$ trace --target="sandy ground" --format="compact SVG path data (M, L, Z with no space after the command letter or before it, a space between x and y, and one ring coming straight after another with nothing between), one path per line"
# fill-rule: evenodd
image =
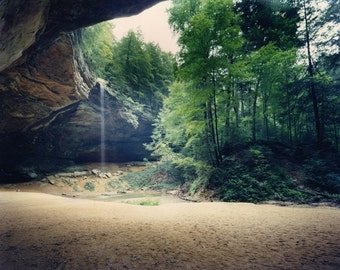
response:
M48 194L27 192L0 191L0 269L223 269L340 269L340 210L336 208L316 207L282 207L270 205L259 205L240 203L205 202L201 203L179 203L175 200L162 200L160 206L144 206L127 204L119 201L101 201L57 196Z

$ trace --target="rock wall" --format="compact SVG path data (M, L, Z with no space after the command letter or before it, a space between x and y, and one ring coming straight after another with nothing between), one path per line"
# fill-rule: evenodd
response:
M11 133L7 136L2 137L1 151L7 155L0 155L0 162L2 166L0 172L0 180L8 182L12 182L36 179L74 165L78 164L101 161L101 151L104 144L105 157L105 162L121 162L135 160L142 160L149 157L149 153L143 148L143 143L149 142L152 131L152 115L146 111L140 111L125 106L113 95L106 91L104 97L105 105L102 109L99 94L99 88L98 83L91 91L88 99L75 102L51 113L46 117L27 127L24 131ZM105 118L104 143L101 140L101 114L103 110Z
M58 164L62 166L79 161L93 161L98 159L98 109L89 91L96 88L94 75L88 69L79 46L82 32L75 29L117 17L133 15L160 1L156 0L37 0L2 0L0 4L0 183L10 178L10 181L18 181L37 177L41 174L55 170ZM129 127L129 122L119 113L123 110L120 104L111 102L114 109L110 112L108 132L113 136L108 136L110 148L107 149L107 157L114 162L131 158L140 159L146 154L141 144L149 139L151 130L151 119L139 114L141 126L128 131L124 128Z
M89 92L95 81L94 75L89 70L85 62L79 46L80 32L76 32L62 35L49 46L39 51L39 54L33 54L24 64L6 70L0 74L0 116L0 134L23 130L28 126L45 117L55 110L68 105L78 100L87 98Z
M53 41L63 32L68 32L103 21L119 17L133 15L162 0L94 0L2 0L0 3L0 72L11 66L25 62L26 58L37 52L43 46Z

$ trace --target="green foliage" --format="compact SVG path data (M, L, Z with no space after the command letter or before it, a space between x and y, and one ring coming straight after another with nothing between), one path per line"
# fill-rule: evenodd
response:
M170 23L174 30L179 33L179 43L181 47L178 74L181 84L174 85L174 90L178 89L181 94L170 90L168 103L174 104L173 100L177 100L180 95L184 98L176 106L176 111L181 112L184 117L177 119L185 131L186 139L185 148L197 159L217 166L221 160L221 154L222 138L226 130L224 124L229 121L229 116L225 114L225 108L231 100L232 82L241 74L236 71L241 59L239 55L243 40L239 24L239 18L233 11L233 2L228 0L208 1L191 1L174 1L175 5L170 11Z
M82 50L87 61L97 76L106 80L113 89L118 88L120 92L137 102L147 105L158 111L162 105L162 99L167 93L167 89L174 79L174 61L173 56L169 53L163 52L158 45L151 43L145 43L140 33L131 31L119 41L115 41L113 34L113 25L109 22L103 22L83 29L82 34Z
M337 83L336 61L326 69L332 71L334 82L321 69L322 65L308 66L307 70L314 69L312 78L306 74L306 66L302 65L301 54L297 47L300 43L298 39L299 7L294 1L273 2L246 0L238 1L235 5L230 1L185 0L187 1L174 1L174 5L170 10L170 25L179 35L179 42L181 49L179 56L178 82L173 85L165 104L169 126L164 125L163 141L175 137L166 135L182 132L181 143L175 146L189 151L184 153L201 161L204 156L212 165L218 165L221 160L221 148L227 143L234 143L263 140L274 140L291 144L308 141L312 142L321 129L327 135L327 139L339 148L339 119L335 115L340 103L334 94ZM315 129L315 133L311 132L318 121L315 108L319 109L320 121L324 128ZM311 86L314 86L315 98L311 94ZM170 127L172 121L177 124L178 128ZM311 1L307 1L312 8Z
M74 191L76 192L80 192L81 190L77 182L78 181L74 181L72 185Z
M132 200L124 201L125 203L137 205L148 206L158 206L160 204L159 199L156 199L149 196L146 197L140 200Z
M168 86L173 82L173 58L171 54L163 52L158 45L151 43L145 43L140 33L131 31L114 46L110 63L106 65L106 70L105 79L112 84L117 84L124 89L125 94L137 102L145 104L158 111L161 106L163 97L167 92Z
M339 164L335 164L332 162L338 162L339 159L330 160L318 158L307 159L304 165L308 173L306 178L305 184L320 192L323 192L331 194L340 194L340 172L338 168L337 168Z
M189 190L189 195L192 196L198 192L198 191L203 189L206 188L207 184L209 179L203 176L200 176L191 183Z
M287 176L283 169L274 163L275 156L269 147L258 143L264 141L273 141L287 143L292 146L297 143L314 141L317 134L315 108L320 108L322 129L335 146L339 149L339 118L336 113L340 107L336 92L339 74L335 59L339 57L325 58L323 64L318 66L319 72L314 72L314 76L308 76L311 66L306 67L301 58L298 36L299 8L294 1L260 1L246 0L233 2L226 0L211 1L207 0L173 0L174 5L170 10L170 25L179 35L180 52L178 56L178 64L177 80L170 87L155 125L152 142L146 146L162 161L171 164L174 175L181 183L190 183L189 194L193 194L208 187L218 191L220 198L227 201L258 201L276 199L304 200L308 197L307 193L297 190L297 183ZM338 175L334 168L315 177L317 166L309 164L313 177L309 177L308 184L326 192L338 192ZM242 149L238 159L233 160L230 150L231 145L253 143L251 147ZM316 94L316 98L311 98L313 90Z
M112 58L114 40L113 31L113 25L109 22L104 22L83 29L82 34L82 50L85 57L97 76L103 78L105 77L105 71L106 67L110 62Z
M235 9L237 13L241 15L242 19L241 26L243 33L247 40L245 46L247 50L255 50L272 42L274 42L279 47L283 49L289 49L298 45L299 43L297 33L298 23L300 19L298 14L299 10L293 1L269 1L247 0L237 1Z
M85 189L92 192L93 191L95 190L95 183L91 181L89 181L85 183L84 188Z
M155 165L149 165L145 170L138 172L130 172L127 174L120 177L120 180L128 183L131 188L137 190L146 188L155 190L170 189L176 189L180 184L179 180L175 177L176 173L173 169L173 166L167 162L162 162Z
M195 181L194 180L199 176L198 171L198 169L201 164L197 162L193 159L188 157L175 160L172 163L178 171L178 177L179 175L182 183Z
M72 186L73 183L70 178L65 178L64 181L68 186Z
M306 194L297 190L297 185L285 173L281 168L271 162L272 158L272 153L269 148L259 145L254 146L243 150L239 155L238 160L226 160L223 168L219 168L214 171L209 182L209 187L218 190L218 194L223 201L233 201L256 202L270 200L297 200L299 201L307 199Z
M122 179L112 179L108 181L105 187L105 189L107 192L116 191L124 192L125 190L125 186L124 186L122 181L120 180Z
M303 14L294 1L216 0L173 0L174 5L170 10L169 24L179 36L180 51L177 57L176 82L173 75L174 59L172 55L161 51L157 45L144 42L140 33L130 32L119 42L114 42L110 24L100 24L83 30L84 43L83 47L84 55L98 75L108 81L112 92L126 108L122 113L135 128L139 125L135 112L145 111L146 105L159 113L151 142L145 146L161 161L156 167L149 167L143 172L126 176L131 186L137 188L166 188L190 182L189 194L193 194L208 187L217 190L221 199L228 201L258 201L272 199L304 199L306 195L296 189L296 185L272 160L274 156L270 148L257 144L260 140L284 142L292 146L298 143L312 142L319 132L339 150L339 132L340 120L338 113L340 106L338 91L339 81L338 53L322 51L328 46L337 46L329 41L318 45L316 57L306 65L300 47L298 30L299 14ZM313 157L304 164L309 172L306 181L307 185L327 194L339 193L339 172L324 159ZM307 7L305 36L313 34L307 45L318 44L320 26L329 21L340 22L335 19L313 19L312 1L306 1ZM250 142L254 144L238 153L238 159L233 159L229 152L233 144ZM337 13L329 6L330 15ZM309 52L307 61L312 59ZM113 188L113 182L107 188Z

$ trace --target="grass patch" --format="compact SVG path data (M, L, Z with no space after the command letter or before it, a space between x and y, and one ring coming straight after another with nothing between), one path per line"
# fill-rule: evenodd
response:
M157 199L150 197L145 197L145 198L138 200L133 200L123 201L123 203L133 204L134 205L151 206L158 206L160 204L159 199Z

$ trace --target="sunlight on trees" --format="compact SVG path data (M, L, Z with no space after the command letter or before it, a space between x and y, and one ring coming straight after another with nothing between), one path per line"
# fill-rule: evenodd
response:
M84 30L84 54L88 58L97 75L108 81L111 88L133 100L150 108L156 113L152 142L145 146L161 161L171 165L174 171L180 172L182 182L192 181L191 192L196 192L200 187L217 183L228 189L244 185L247 192L252 189L254 201L269 195L271 189L281 190L282 194L298 194L290 191L292 184L276 168L272 169L269 164L258 166L255 172L229 160L230 149L236 145L255 145L262 142L274 142L293 147L303 144L316 144L319 149L328 146L339 150L340 116L339 77L339 46L337 32L339 24L338 10L334 6L339 6L336 1L331 0L324 10L317 10L314 0L261 1L257 0L173 0L173 6L169 11L169 25L179 37L178 42L180 50L176 57L161 50L158 45L144 42L140 33L131 31L117 42L105 23ZM243 173L232 181L220 183L220 178L226 177L227 169L221 170L227 164L234 173L239 169ZM268 153L268 148L261 146L259 151L250 148L248 154L256 160L261 160L263 152ZM224 194L226 198L236 198L238 193L233 190ZM257 177L264 179L259 185ZM330 32L325 35L325 26ZM259 190L264 193L258 197Z
M183 172L194 166L196 172L206 164L205 173L213 178L214 168L234 164L227 161L231 145L276 141L288 145L311 144L317 142L319 147L330 144L339 150L339 109L339 52L335 51L333 55L326 52L312 55L308 48L311 41L316 46L321 39L319 29L327 22L335 23L336 15L327 21L322 15L316 23L315 17L307 17L313 10L312 1L303 0L271 1L245 0L235 2L227 0L173 0L174 5L169 11L170 15L169 22L172 28L179 36L180 51L178 57L177 81L170 86L169 95L165 98L163 108L156 123L152 143L147 147L163 159L170 156L173 164L180 164ZM235 192L234 188L243 184L247 186L246 190L258 188L255 175L250 177L250 172L235 176L238 184L229 192ZM304 45L308 53L306 63L300 60ZM287 183L288 181L273 174L269 185L274 185L274 178ZM323 12L329 16L337 12L330 7ZM304 35L300 34L301 26L305 22ZM225 171L220 171L218 177L224 178ZM218 184L222 185L233 184L229 181ZM330 47L335 44L329 40ZM207 181L196 180L202 184ZM254 186L249 186L252 180ZM273 173L268 171L267 176Z
M124 95L131 98L135 101L148 106L157 111L161 108L163 99L167 93L168 87L172 82L174 78L173 67L174 69L174 57L169 53L163 52L158 45L151 43L145 43L140 33L131 31L124 37L120 41L116 41L112 33L112 23L105 22L83 29L83 52L90 65L98 77L102 78L108 82L110 87Z
M234 143L263 140L274 140L292 144L317 141L321 144L324 138L337 145L339 124L330 124L321 111L325 102L331 109L330 100L339 100L333 94L333 99L328 96L327 91L331 92L332 78L321 70L321 65L316 71L316 63L311 57L307 67L298 62L298 48L306 42L299 37L299 22L305 20L306 13L301 11L308 8L306 2L285 1L272 5L263 1L249 0L239 1L235 4L227 0L210 1L188 0L175 0L170 12L169 22L175 32L179 34L179 42L180 47L177 83L173 85L163 108L170 113L159 115L164 121L164 134L177 134L164 138L166 140L179 135L175 130L176 126L183 133L185 141L180 143L183 150L193 145L202 155L192 153L191 156L200 157L213 165L217 165L222 161L223 151L227 151L225 145ZM309 32L318 26L308 25ZM326 130L333 130L326 134Z

